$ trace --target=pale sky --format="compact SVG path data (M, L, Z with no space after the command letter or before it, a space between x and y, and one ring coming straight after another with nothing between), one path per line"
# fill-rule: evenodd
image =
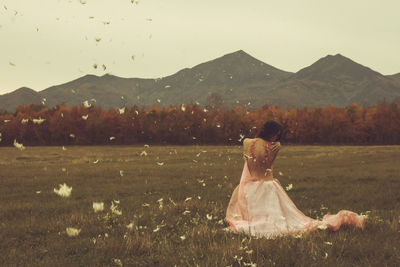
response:
M292 0L288 1L256 0L140 0L133 3L129 0L0 0L0 95L25 86L39 91L54 85L61 84L88 74L103 75L107 73L122 77L153 78L168 76L184 68L193 66L241 49L258 59L279 69L295 72L310 65L322 57L339 53L384 75L400 73L400 1L396 0Z

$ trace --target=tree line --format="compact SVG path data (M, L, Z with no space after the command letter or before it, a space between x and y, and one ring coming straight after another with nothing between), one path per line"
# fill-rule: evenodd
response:
M163 107L155 105L146 108L137 106L103 110L100 106L86 105L69 107L63 104L51 108L41 105L32 104L19 106L14 113L0 111L0 146L8 146L13 145L14 141L28 146L39 145L102 145L115 144L120 145L143 144L174 144L181 145L204 144L215 145L219 144L230 145L240 144L245 137L254 137L265 121L274 120L282 124L284 130L282 142L296 144L318 144L325 145L348 144L353 145L376 144L400 144L400 104L396 102L391 103L381 102L371 107L363 107L355 103L343 108L331 106L326 107L281 109L274 106L266 106L253 110L248 110L243 106L238 106L232 109L206 108L196 105L186 105Z

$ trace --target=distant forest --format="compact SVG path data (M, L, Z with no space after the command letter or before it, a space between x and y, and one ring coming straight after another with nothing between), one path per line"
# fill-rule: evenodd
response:
M99 107L92 105L67 107L64 103L53 108L34 104L18 107L15 113L0 111L0 146L12 146L15 140L25 146L50 145L130 145L138 144L211 145L239 145L245 137L254 137L265 121L273 119L282 124L284 128L284 133L281 142L295 144L316 144L327 145L346 144L351 145L394 144L400 144L400 104L396 102L391 103L381 102L374 106L365 108L354 103L344 108L330 106L322 108L280 109L274 106L267 106L254 110L248 111L244 106L238 106L232 109L206 108L196 105L185 105L165 107L152 106L147 108L134 106L128 108L103 110Z

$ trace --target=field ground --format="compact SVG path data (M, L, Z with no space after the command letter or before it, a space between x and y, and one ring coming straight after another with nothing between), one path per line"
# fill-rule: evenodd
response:
M0 266L213 266L348 266L400 266L400 146L283 146L275 162L274 173L284 187L293 183L293 189L287 192L298 208L310 217L320 218L327 213L335 213L342 208L369 215L365 230L344 227L337 232L319 230L299 237L288 236L275 239L251 238L222 231L226 224L223 220L230 195L239 181L243 165L241 148L237 146L97 146L93 147L68 147L65 151L60 147L28 147L23 151L12 148L0 147ZM52 191L63 183L73 187L70 198L62 198ZM111 214L110 207L112 200L119 200L118 208L123 215ZM82 230L77 237L69 237L66 233L67 226ZM104 202L105 211L94 213L92 202Z

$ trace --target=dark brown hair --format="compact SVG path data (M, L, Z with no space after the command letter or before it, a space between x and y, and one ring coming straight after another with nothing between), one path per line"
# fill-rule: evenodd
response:
M270 139L275 135L277 135L277 140L278 142L281 138L283 130L283 127L278 123L272 120L269 120L263 125L256 137L261 138L267 141L271 141Z

